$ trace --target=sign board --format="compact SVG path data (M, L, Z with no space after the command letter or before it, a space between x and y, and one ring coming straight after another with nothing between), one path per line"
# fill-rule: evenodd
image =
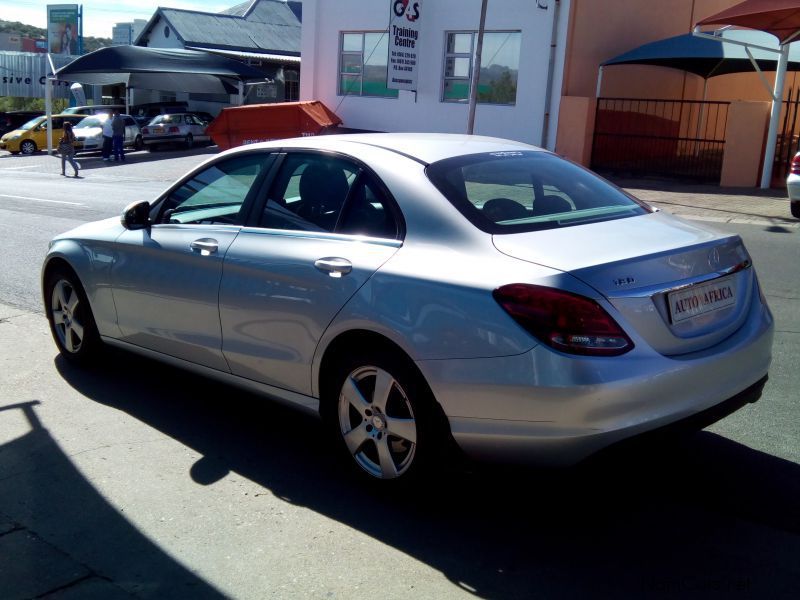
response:
M422 9L422 0L390 0L390 21L389 30L387 87L391 89L408 90L417 90L417 84L420 59L420 29Z
M80 10L77 4L47 5L47 19L48 51L52 54L68 56L79 56L81 46L80 39L79 18Z
M0 52L0 96L34 98L45 98L45 91L46 75L49 71L47 63L47 55L43 53ZM70 94L70 83L65 81L52 81L54 98L68 98ZM60 68L72 60L70 57L53 56L55 67Z

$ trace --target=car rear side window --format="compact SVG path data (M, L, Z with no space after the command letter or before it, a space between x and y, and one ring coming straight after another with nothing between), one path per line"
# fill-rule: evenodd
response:
M345 160L321 154L303 153L293 153L286 156L282 164L269 193L259 226L275 229L288 229L308 231L334 232L345 201L358 172L357 166Z
M573 163L546 152L532 151L505 151L455 157L430 164L426 172L430 180L459 211L481 230L494 234L513 233L555 228L641 215L652 211L648 207L591 172Z

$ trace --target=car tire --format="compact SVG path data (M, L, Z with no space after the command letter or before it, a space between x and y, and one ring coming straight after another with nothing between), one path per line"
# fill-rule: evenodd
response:
M77 276L67 267L59 266L49 271L45 278L44 295L46 312L52 335L61 355L70 362L77 364L86 364L96 356L102 344L87 297Z
M796 218L800 219L800 201L791 201L790 204L791 214Z
M143 140L141 135L137 135L134 142L134 148L137 152L138 151L142 150L144 145Z
M444 455L440 450L446 437L438 423L435 399L426 382L410 360L398 352L379 350L365 353L348 353L331 368L322 389L321 412L325 426L333 439L343 460L363 478L386 485L396 485L408 483L431 471L431 467L438 463L435 459ZM386 392L376 394L376 385L380 381L377 388Z
M31 155L37 152L37 147L36 143L31 140L24 140L20 145L20 152L25 155Z
M194 140L192 134L188 134L185 139L185 145L186 149L190 149L192 148L194 144Z
M150 152L155 152L157 151L159 146L156 144L148 144L147 146L147 150Z

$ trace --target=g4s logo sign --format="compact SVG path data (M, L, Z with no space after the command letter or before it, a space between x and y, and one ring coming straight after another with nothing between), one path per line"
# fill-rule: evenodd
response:
M412 2L409 0L395 0L393 3L393 11L396 17L401 17L405 15L408 21L413 22L417 20L420 15L418 2Z

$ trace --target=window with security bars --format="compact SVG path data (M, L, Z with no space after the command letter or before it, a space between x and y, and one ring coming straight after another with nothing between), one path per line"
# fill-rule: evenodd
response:
M484 33L477 100L480 103L514 105L516 101L521 35L519 31L492 31ZM446 32L442 96L443 102L468 102L473 65L477 42L477 32Z
M340 39L339 82L339 95L348 95L395 98L399 95L397 90L387 88L388 44L388 32L343 32Z

